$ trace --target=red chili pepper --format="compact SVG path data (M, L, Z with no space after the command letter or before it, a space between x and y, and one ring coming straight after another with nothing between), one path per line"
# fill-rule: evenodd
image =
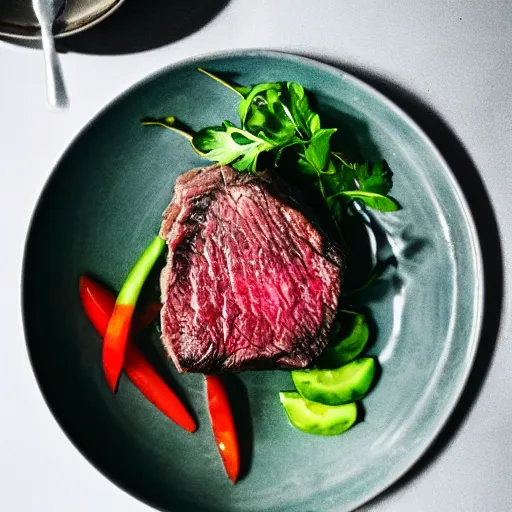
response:
M104 338L102 360L107 383L112 392L115 393L120 374L124 365L125 355L134 309L134 305L120 304L116 304L111 315Z
M160 411L177 424L189 432L193 432L197 429L197 425L183 404L174 392L169 388L165 382L147 361L142 354L133 343L129 340L126 352L124 369L127 375L133 383L151 403L153 403Z
M127 375L134 384L150 402L154 404L158 409L173 421L186 430L192 432L196 431L197 425L180 400L148 362L129 336L125 356L124 369ZM81 277L80 282L80 295L85 312L100 336L104 337L116 302L116 298L100 285L87 277ZM153 313L157 309L152 306ZM146 319L149 319L149 314Z
M103 349L103 365L106 379L111 391L115 393L118 380L124 364L127 343L134 311L140 293L149 273L166 246L166 242L157 235L146 248L129 273L117 297L114 309L110 318L104 338Z
M226 471L230 479L236 484L238 478L240 469L240 455L238 439L231 409L225 387L220 377L212 375L206 375L207 397L214 437Z
M112 312L115 306L115 296L102 286L88 276L82 276L80 280L80 294L83 306L87 313L89 319L99 333L105 333ZM135 318L133 329L135 333L138 333L155 321L159 314L162 307L161 303L151 303Z
M106 331L111 314L114 308L116 299L113 295L102 286L87 276L81 276L79 283L79 289L82 305L89 319L99 334L103 337Z

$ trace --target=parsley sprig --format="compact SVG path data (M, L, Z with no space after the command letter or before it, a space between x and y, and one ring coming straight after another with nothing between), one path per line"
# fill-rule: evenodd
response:
M331 139L337 128L322 128L319 114L312 110L305 90L300 84L293 82L260 83L249 87L229 83L209 72L199 68L201 72L232 90L241 97L238 109L240 128L228 121L223 121L220 126L205 127L193 135L177 127L175 118L147 119L142 122L146 125L159 125L172 130L188 138L193 149L201 156L211 161L230 166L242 172L256 172L260 164L259 157L264 154L270 156L276 168L285 152L291 159L295 171L317 188L336 224L340 224L347 205L356 199L370 208L384 212L391 212L400 209L399 203L390 196L393 174L386 161L374 162L348 162L341 153L331 149Z

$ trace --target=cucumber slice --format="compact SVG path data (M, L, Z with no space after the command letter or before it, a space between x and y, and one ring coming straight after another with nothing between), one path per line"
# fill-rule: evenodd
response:
M300 395L309 400L323 404L330 405L338 405L361 399L369 389L373 379L375 371L375 363L373 358L360 358L334 370L324 369L296 370L291 372L293 381Z
M313 402L303 398L298 392L280 392L280 400L283 405L290 422L298 429L307 433L321 435L337 435L342 433L349 429L355 422L357 418L357 407L355 403L351 403L337 406L329 406Z
M348 312L344 312L339 315L343 318L336 322L330 337L336 341L330 344L323 353L319 361L324 366L331 368L336 368L355 359L363 350L369 338L369 327L363 314Z

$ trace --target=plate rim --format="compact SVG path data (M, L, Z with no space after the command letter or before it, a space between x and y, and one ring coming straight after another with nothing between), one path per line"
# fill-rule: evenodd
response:
M17 41L41 41L41 36L36 27L34 27L34 33L21 25L9 23L0 20L0 37L4 37L9 39L7 42L15 43ZM87 19L83 19L81 23L73 28L55 33L53 38L58 39L77 34L90 28L106 19L118 9L126 0L113 0L112 4L107 9L97 16ZM9 27L17 27L21 32L15 32L9 31ZM26 33L22 32L26 29Z
M349 81L373 96L404 121L413 130L442 166L459 205L472 250L471 255L475 272L475 288L473 323L466 350L468 359L463 372L457 375L457 385L453 387L449 402L440 415L438 422L434 425L428 438L414 453L410 460L398 469L371 492L360 499L347 502L345 512L351 512L376 498L397 482L417 464L436 440L450 419L463 393L474 366L477 351L481 338L484 315L485 293L485 274L480 239L472 213L458 180L444 157L426 133L412 117L383 93L368 83L340 67L322 62L313 57L308 57L287 51L259 48L236 49L208 52L184 58L155 70L132 84L123 91L109 100L87 120L71 139L53 166L42 187L32 212L25 236L21 276L21 306L25 344L32 371L41 394L54 419L63 433L89 464L90 464L112 483L133 497L157 509L157 504L149 502L117 480L114 476L106 473L77 445L55 414L48 400L36 371L28 341L26 310L26 294L27 251L36 218L45 196L55 176L55 172L69 151L95 121L137 89L174 70L192 66L197 63L233 58L247 57L276 59L304 65L337 76L340 80Z

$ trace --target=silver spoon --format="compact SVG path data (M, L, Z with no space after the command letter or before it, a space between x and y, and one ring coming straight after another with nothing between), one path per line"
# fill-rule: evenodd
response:
M53 35L53 26L56 20L63 10L65 6L66 0L32 0L32 5L41 29L42 44L45 57L46 66L47 88L48 102L52 108L66 108L68 105L68 98L66 92L62 71L55 47Z

